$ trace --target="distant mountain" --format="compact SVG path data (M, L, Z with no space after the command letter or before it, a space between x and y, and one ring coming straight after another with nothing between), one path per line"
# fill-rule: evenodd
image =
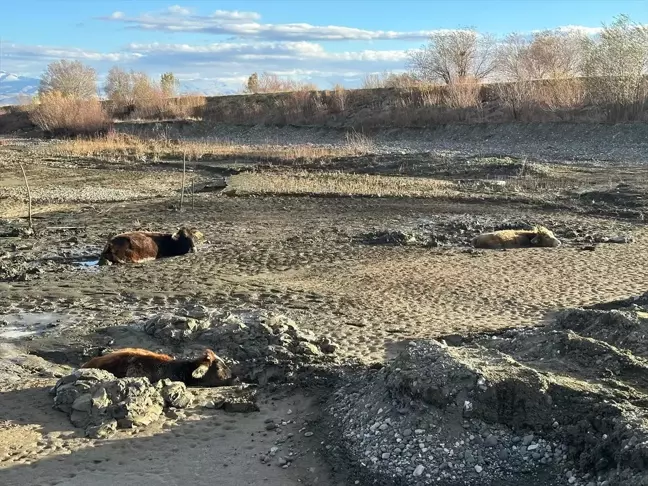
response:
M0 106L6 105L17 104L19 101L19 96L24 95L31 96L37 93L39 83L39 79L21 76L3 71L0 71Z

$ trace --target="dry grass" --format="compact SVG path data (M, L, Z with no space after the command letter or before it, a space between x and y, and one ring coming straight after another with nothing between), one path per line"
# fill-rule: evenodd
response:
M287 146L250 146L211 142L200 142L181 140L166 140L144 139L122 134L112 133L106 136L97 138L69 140L47 147L48 154L56 156L94 158L113 160L126 160L153 161L175 159L182 159L184 154L191 160L220 160L230 158L239 158L257 161L271 161L280 159L284 161L316 161L334 157L362 155L369 143L367 138L364 145L352 140L343 148L326 148L307 145Z
M233 176L228 187L228 192L232 195L258 195L265 194L288 195L317 195L395 197L428 197L451 196L457 193L454 183L450 181L409 177L387 176L359 174L352 174L337 172L323 172L315 173L304 171L282 173L244 173Z
M58 92L44 93L40 98L39 103L29 110L29 116L32 122L45 131L55 135L64 135L95 134L106 132L111 125L111 121L99 100L81 100L71 97L67 97Z

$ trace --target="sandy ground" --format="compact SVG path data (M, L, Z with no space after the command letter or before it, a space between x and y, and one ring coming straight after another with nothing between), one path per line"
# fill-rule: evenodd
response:
M257 307L283 312L306 328L330 335L341 344L341 353L370 361L386 359L403 340L539 324L555 309L623 298L644 292L648 268L648 233L643 223L500 201L485 203L436 199L383 198L229 197L217 194L198 194L194 210L170 210L171 177L166 173L152 189L140 183L138 191L152 199L89 204L65 200L40 203L35 224L40 236L36 239L0 238L0 263L22 259L39 263L42 272L23 280L0 281L0 319L12 320L17 312L57 313L59 321L38 335L2 339L30 351L58 349L65 351L103 343L94 331L130 323L134 317L192 302L224 308ZM168 419L132 435L123 431L107 442L82 438L63 413L53 410L47 391L57 380L29 362L0 380L0 485L204 484L244 485L345 484L344 480L332 478L322 458L318 436L304 437L308 421L317 416L316 396L266 396L259 413L235 415L214 411L190 410L183 419ZM546 221L613 234L631 231L635 241L628 244L601 244L592 252L567 243L562 248L472 252L464 248L436 248L365 245L353 237L376 228L402 229L432 220L450 220L461 216ZM209 242L196 254L129 267L96 267L80 265L78 260L95 258L110 233L142 227L170 231L182 224L198 225ZM280 446L300 456L289 467L267 466L258 458L290 433L295 434ZM94 182L104 189L122 188L133 174L121 174L112 187L110 172ZM281 433L264 431L266 418L295 421L283 427ZM22 201L6 199L6 218L15 216ZM74 180L69 186L76 190L84 181Z

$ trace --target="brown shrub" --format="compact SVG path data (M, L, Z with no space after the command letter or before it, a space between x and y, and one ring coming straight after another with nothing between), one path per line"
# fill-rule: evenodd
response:
M49 92L41 95L38 103L30 112L30 120L45 132L54 135L94 135L107 132L111 125L111 120L99 100L81 100L71 97L67 97L58 92Z

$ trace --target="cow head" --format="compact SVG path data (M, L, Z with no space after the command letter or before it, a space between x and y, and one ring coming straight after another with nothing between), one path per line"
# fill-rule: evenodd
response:
M561 246L561 241L557 238L555 236L552 231L542 226L537 226L533 229L536 232L536 236L531 240L531 244L535 246L542 247L557 247Z
M203 242L205 238L203 233L195 228L190 228L183 226L178 229L178 231L172 235L172 239L177 242L181 243L187 246L189 252L196 252L197 244Z
M200 381L202 386L218 386L229 385L237 382L236 378L233 377L231 369L225 362L210 349L206 349L203 353L202 357L197 361L197 366L192 373L192 377Z

